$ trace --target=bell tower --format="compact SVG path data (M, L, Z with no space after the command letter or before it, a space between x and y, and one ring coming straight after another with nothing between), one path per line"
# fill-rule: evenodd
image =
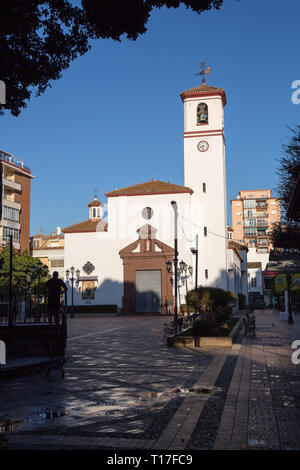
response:
M223 89L205 84L204 76L211 70L202 63L202 71L198 74L203 76L201 85L185 91L180 95L184 105L184 168L185 186L190 187L194 192L192 196L192 222L195 230L194 235L198 235L199 243L199 285L209 285L227 289L227 224L226 191L225 145L224 128L224 107L226 103L226 95Z

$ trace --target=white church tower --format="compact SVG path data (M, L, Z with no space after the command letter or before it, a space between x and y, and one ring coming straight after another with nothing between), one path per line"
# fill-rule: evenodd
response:
M185 91L180 95L184 104L184 164L185 186L190 187L194 192L192 196L192 216L193 236L198 235L198 285L209 285L228 290L227 275L227 225L225 147L224 126L224 107L226 103L226 97L224 89L205 85L204 74L210 72L204 68L199 74L203 76L202 85Z

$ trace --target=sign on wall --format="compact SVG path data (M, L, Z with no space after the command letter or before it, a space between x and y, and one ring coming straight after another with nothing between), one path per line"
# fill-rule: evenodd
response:
M82 299L85 300L94 300L95 298L95 281L82 281Z
M275 277L274 284L275 288L277 292L282 292L287 289L287 284L286 275L284 274L279 274Z
M291 290L300 290L300 274L295 274L292 276L291 285Z

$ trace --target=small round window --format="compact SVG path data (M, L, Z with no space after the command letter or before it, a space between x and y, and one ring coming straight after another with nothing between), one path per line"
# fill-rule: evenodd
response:
M148 220L152 218L153 216L153 210L149 207L147 207L142 210L142 215L144 219Z

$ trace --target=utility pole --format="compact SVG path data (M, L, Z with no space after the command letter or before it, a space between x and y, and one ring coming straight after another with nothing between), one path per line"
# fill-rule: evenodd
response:
M195 255L195 289L197 289L198 285L198 233L196 236L196 247L191 249L192 254Z
M177 335L178 329L178 317L177 292L178 288L177 286L178 264L178 211L177 204L175 201L171 201L171 203L174 213L174 283L175 295L174 314L175 332L175 336Z

